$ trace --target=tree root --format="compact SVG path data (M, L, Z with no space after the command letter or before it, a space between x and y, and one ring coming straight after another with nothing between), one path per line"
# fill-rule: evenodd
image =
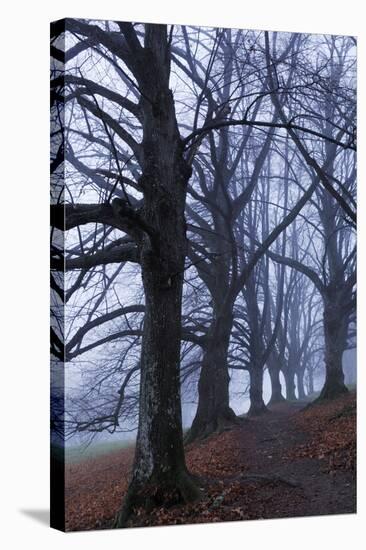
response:
M301 487L301 484L297 481L289 478L285 478L276 474L271 475L253 474L241 474L238 476L234 476L233 478L229 478L229 481L234 481L249 482L247 483L254 482L259 482L265 485L273 483L279 483L295 488Z
M237 417L232 409L229 409L216 415L212 420L207 422L203 421L194 421L191 428L187 433L184 439L184 444L187 445L197 440L203 440L214 434L219 434L241 424L248 419Z
M275 483L281 483L288 486L295 488L302 486L300 483L294 480L282 477L283 476L275 475L267 476L269 475L252 474L241 476L242 481L258 481L264 484Z
M274 475L248 474L240 474L239 476L235 476L231 478L226 478L226 481L233 482L237 481L245 483L246 482L259 482L264 485L267 485L273 483L281 483L292 488L298 488L302 485L295 480L284 478L278 475ZM220 507L223 502L226 495L230 492L230 488L226 488L219 496L217 496L209 508L211 510Z
M325 402L335 399L343 395L345 395L349 392L348 388L344 385L338 385L335 387L331 387L331 388L324 386L319 396L312 401L307 404L303 409L304 412L310 409L315 406L320 405Z
M270 411L264 404L260 406L253 406L251 405L249 410L247 414L248 417L261 416L270 413Z
M343 395L347 394L349 391L347 387L343 384L332 385L328 385L326 384L321 391L321 392L318 398L317 398L312 402L313 404L321 402L321 401L334 399Z
M115 519L113 526L115 528L123 528L128 527L128 522L133 520L134 514L136 509L144 509L147 513L152 511L155 507L159 507L163 505L167 508L180 504L185 504L199 500L202 494L191 475L184 469L170 476L166 479L160 480L156 477L152 476L152 478L143 483L132 480L123 502L120 510Z

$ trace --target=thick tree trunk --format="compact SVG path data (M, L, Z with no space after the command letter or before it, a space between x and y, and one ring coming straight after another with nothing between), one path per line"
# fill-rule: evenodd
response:
M282 387L280 379L280 368L278 364L274 360L268 359L268 370L271 382L271 397L269 403L270 405L286 401L285 397L282 394Z
M237 421L237 417L229 404L229 377L227 361L227 356L233 319L231 306L214 314L214 318L207 336L207 343L205 347L198 387L198 405L195 417L186 439L187 444L197 438L205 437L215 431L224 429Z
M136 507L149 508L162 505L168 506L181 502L188 502L198 497L199 493L188 473L185 464L183 442L179 380L180 341L181 321L180 309L181 299L182 274L173 277L169 288L162 288L161 271L145 265L143 276L146 298L146 306L141 361L140 404L139 425L132 481L116 526L124 526L126 520Z
M264 366L263 362L264 352L264 348L263 333L261 329L260 314L257 297L256 282L254 271L252 271L246 282L244 293L247 307L247 319L249 327L249 364L250 386L249 392L250 400L250 407L248 413L249 416L255 416L268 412L263 400L263 372Z
M147 26L145 43L152 55L150 62L145 68L145 95L141 102L144 114L143 135L143 173L140 184L144 192L144 205L142 215L145 227L140 244L140 258L145 298L145 313L141 357L139 423L132 479L121 510L116 521L116 526L123 527L136 507L149 508L162 505L166 506L193 500L199 496L198 489L187 472L184 455L181 415L180 382L181 304L186 245L185 222L184 214L187 185L191 172L184 160L181 142L175 116L173 95L169 89L169 64L167 60L167 46L166 27L158 25Z
M337 297L324 298L324 314L323 318L324 326L325 354L325 365L326 373L324 385L318 399L331 399L348 392L347 388L344 383L344 376L342 364L343 353L346 347L347 333L347 324L341 307L337 302Z
M269 412L263 400L263 367L260 365L254 365L249 369L250 379L250 388L249 392L250 398L250 407L248 413L249 416L257 416Z
M323 302L324 306L323 319L325 353L324 357L325 365L325 382L318 400L337 398L348 391L344 383L344 376L342 364L343 353L346 347L347 337L349 308L352 298L352 285L345 283L346 269L338 232L339 226L339 219L337 215L337 206L329 195L325 195L322 200L323 204L321 214L326 240L326 256L329 269L328 283L323 290ZM356 277L349 280L356 282ZM336 157L334 153L332 163ZM333 169L333 166L328 168Z
M291 401L295 401L297 399L295 391L295 389L294 372L290 369L286 369L284 372L284 376L286 385L286 399Z

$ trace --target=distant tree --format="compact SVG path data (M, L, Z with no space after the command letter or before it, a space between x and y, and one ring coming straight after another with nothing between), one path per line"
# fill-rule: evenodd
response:
M323 46L325 60L316 59L319 66L311 67L308 61L304 65L308 74L315 82L312 93L304 100L307 113L304 117L314 119L314 132L324 136L323 140L313 143L308 144L291 126L298 100L297 96L291 96L286 89L282 90L276 86L276 76L279 66L276 52L270 51L269 36L266 32L266 55L269 71L272 102L282 122L288 125L288 133L310 170L316 175L321 186L317 186L315 204L321 225L322 245L323 249L321 258L306 254L307 259L312 259L312 265L305 260L301 262L294 258L275 258L283 263L305 274L314 284L322 297L324 306L324 330L326 378L319 399L335 397L347 391L342 368L342 355L347 346L347 337L350 318L355 308L355 285L356 281L354 225L356 220L355 203L355 158L356 142L354 137L356 126L355 117L356 113L353 76L354 58L351 53L354 46L352 40L346 37L327 37ZM286 114L280 99L283 93L289 98ZM300 45L294 40L294 49Z
M332 397L345 391L341 358L352 337L355 320L355 161L356 139L352 46L347 38L205 29L189 27L66 19L53 25L51 48L54 59L51 84L52 124L52 210L51 285L53 290L51 344L54 360L54 426L61 426L60 435L122 430L125 422L139 423L131 483L115 525L124 526L135 508L192 501L200 497L200 490L186 467L183 442L181 390L199 399L188 442L238 422L230 403L230 368L249 372L250 415L267 412L263 397L263 374L267 367L272 385L271 403L283 400L280 372L285 376L287 398L294 399L296 378L299 397L304 397L303 380L312 393L319 355L325 349L326 380L321 397ZM69 392L68 418L61 413L64 400L62 380L57 380L57 367L64 362L84 379L84 388ZM324 305L323 328L320 322L320 297Z

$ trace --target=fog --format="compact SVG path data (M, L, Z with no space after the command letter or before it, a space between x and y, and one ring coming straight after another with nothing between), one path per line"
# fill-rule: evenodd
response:
M355 234L351 217L355 194L354 115L355 73L355 45L351 38L271 32L267 43L263 32L172 26L172 66L170 80L178 126L192 170L187 192L185 216L189 243L185 262L182 311L181 374L182 420L184 431L190 428L197 412L199 379L208 368L229 372L229 402L225 405L239 416L266 406L274 395L269 370L279 382L282 393L289 401L322 392L326 379L324 320L335 296L342 314L339 331L330 335L341 347L327 353L340 355L346 384L356 384L354 296ZM53 229L54 257L54 285L61 287L65 297L64 313L58 292L51 297L55 341L53 345L52 390L56 441L66 440L68 446L103 440L134 440L139 416L140 361L145 301L140 266L126 254L117 263L112 251L131 247L130 225L91 216L88 222L75 223L66 233L63 246L60 227ZM78 206L100 205L110 209L113 196L138 212L145 196L141 183L144 160L139 154L143 133L140 112L141 96L133 72L104 47L82 48L64 66L55 58L51 69L56 106L60 88L66 98L62 110L65 162L57 163L57 155L62 146L59 132L52 136L53 163L52 203L73 205L69 218L78 215ZM72 51L80 42L80 31L66 32L65 49ZM117 23L89 22L109 33L118 32ZM54 107L53 128L59 124L60 112ZM66 267L64 278L58 266L63 253ZM139 40L143 40L144 26L135 26ZM57 338L66 342L65 354L60 350ZM272 98L275 79L277 99ZM269 69L268 55L275 70ZM259 383L259 394L252 389Z

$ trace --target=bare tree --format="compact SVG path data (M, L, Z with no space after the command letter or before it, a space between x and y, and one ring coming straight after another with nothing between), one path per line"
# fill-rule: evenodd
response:
M159 25L70 19L53 24L51 47L53 58L51 88L52 120L52 240L51 253L52 281L53 427L60 437L137 429L136 450L130 486L115 525L124 526L135 509L196 500L201 493L186 467L183 442L181 391L199 402L187 441L230 426L238 421L230 402L230 373L235 369L249 373L250 415L268 412L263 397L263 375L267 367L272 385L271 403L282 401L281 370L286 382L286 398L295 399L295 378L300 399L305 397L304 378L312 393L317 361L324 348L326 379L321 397L332 397L345 391L341 357L354 331L355 281L355 166L356 134L352 43L346 38ZM66 373L85 383L68 391L66 413L62 382L57 370L66 361Z

